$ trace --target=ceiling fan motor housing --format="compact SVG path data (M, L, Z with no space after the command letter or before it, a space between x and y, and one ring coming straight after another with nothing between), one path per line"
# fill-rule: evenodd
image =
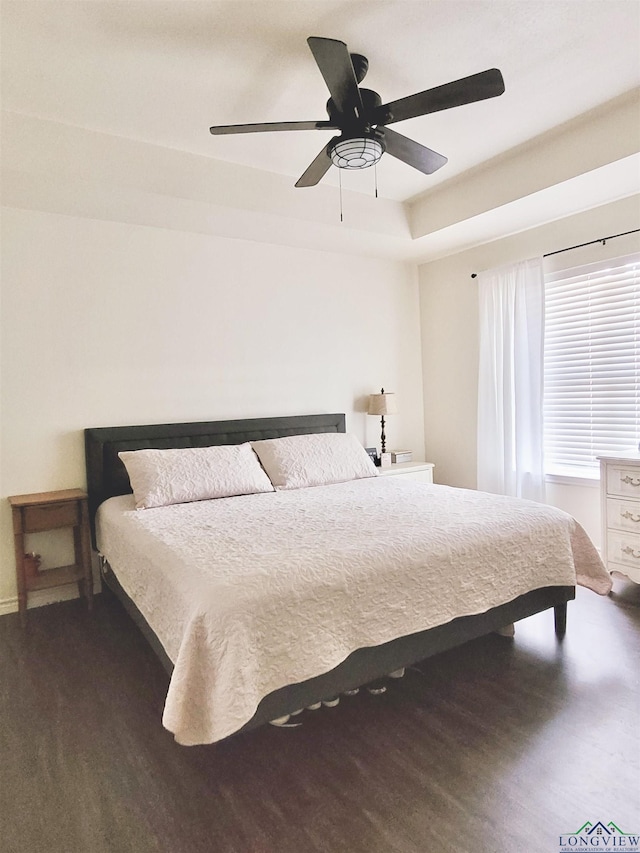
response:
M354 135L371 132L373 126L381 122L375 118L376 111L382 104L382 99L377 92L364 88L359 88L363 108L361 115L357 115L354 109L354 115L340 112L331 97L327 102L326 108L330 121L340 128L342 132Z

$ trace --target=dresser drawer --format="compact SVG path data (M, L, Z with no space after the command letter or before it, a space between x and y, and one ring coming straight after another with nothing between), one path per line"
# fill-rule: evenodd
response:
M432 484L433 482L433 472L430 468L429 470L420 471L404 472L401 475L404 480L412 480L425 483Z
M613 465L607 465L607 493L611 495L619 495L623 497L634 497L640 499L640 467L636 466Z
M29 506L23 508L23 528L25 533L50 530L62 527L75 526L80 523L79 510L79 501L69 501L67 502Z
M607 537L607 558L610 563L615 563L622 566L627 566L633 568L640 569L640 534L627 533L611 530L609 530Z
M434 463L424 463L408 462L406 463L393 463L390 467L378 469L378 476L400 476L405 480L412 480L424 483L433 484Z
M640 534L640 501L622 500L612 498L608 498L606 502L607 523L608 527L617 530Z

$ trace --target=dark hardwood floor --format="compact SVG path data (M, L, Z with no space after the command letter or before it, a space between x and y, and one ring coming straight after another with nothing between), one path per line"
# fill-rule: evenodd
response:
M586 821L613 821L625 832L640 832L640 586L616 579L613 595L604 599L582 589L569 607L567 636L560 645L554 636L552 611L517 624L515 641L494 634L423 663L378 698L364 693L342 699L338 708L303 712L301 728L287 730L267 726L213 746L181 748L160 725L167 676L138 631L110 593L98 596L92 616L79 601L29 611L29 629L21 631L16 614L0 618L0 849L6 853L202 853L429 853L512 853L517 850L559 851L559 835L577 831Z

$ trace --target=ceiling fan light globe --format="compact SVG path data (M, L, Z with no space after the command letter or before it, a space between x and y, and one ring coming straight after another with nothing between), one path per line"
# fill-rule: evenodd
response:
M384 151L382 143L377 139L366 136L339 140L331 147L330 154L332 163L337 167L343 169L361 169L370 167L379 161Z

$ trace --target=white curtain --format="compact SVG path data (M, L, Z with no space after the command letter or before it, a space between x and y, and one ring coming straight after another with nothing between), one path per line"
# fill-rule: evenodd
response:
M479 358L477 457L477 485L480 490L540 501L545 501L543 458L543 358L544 336L544 280L542 258L535 258L479 274L480 353Z

